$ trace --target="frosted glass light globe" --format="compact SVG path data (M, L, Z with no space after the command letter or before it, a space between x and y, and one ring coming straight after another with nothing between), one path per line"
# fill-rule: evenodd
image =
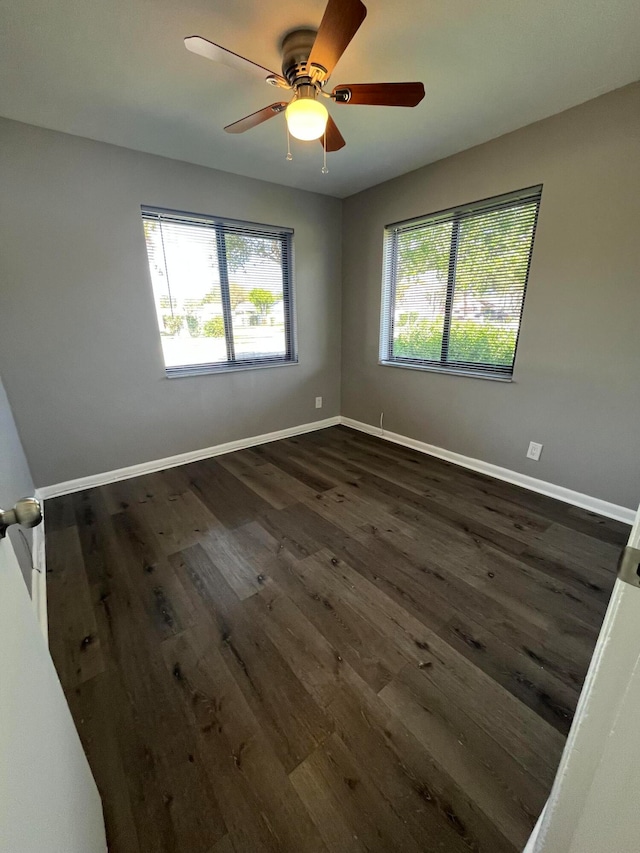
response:
M325 131L328 116L328 112L324 105L310 98L300 98L292 101L286 108L285 114L290 134L298 139L307 141L319 139Z

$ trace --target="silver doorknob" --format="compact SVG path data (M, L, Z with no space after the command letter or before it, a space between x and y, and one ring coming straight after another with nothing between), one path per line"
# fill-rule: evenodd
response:
M42 517L40 502L35 497L26 497L18 500L13 509L7 510L0 509L0 539L4 538L8 527L16 523L29 528L35 527L41 523Z

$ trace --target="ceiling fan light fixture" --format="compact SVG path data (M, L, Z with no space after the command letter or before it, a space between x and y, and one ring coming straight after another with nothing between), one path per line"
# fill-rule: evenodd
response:
M290 134L296 138L304 141L317 140L324 134L328 119L328 111L323 104L312 98L297 98L290 102L285 111L285 116Z
M282 74L277 74L267 68L200 36L185 37L185 45L189 51L234 69L248 71L265 79L267 83L294 92L293 99L289 104L281 100L225 126L224 130L231 134L241 134L283 113L286 117L288 135L304 141L319 140L325 153L338 151L345 146L345 141L334 121L318 98L322 95L337 104L377 106L416 107L425 96L424 86L421 82L341 84L329 94L323 90L336 65L365 19L367 12L362 0L327 0L327 5L318 29L303 27L289 31L281 41Z

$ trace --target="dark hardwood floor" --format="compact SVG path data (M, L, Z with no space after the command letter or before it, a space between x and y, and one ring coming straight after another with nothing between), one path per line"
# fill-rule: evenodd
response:
M426 851L508 853L521 850L548 794L615 576L616 559L629 533L624 525L354 431L338 427L48 501L45 506L51 651L102 796L111 853L256 853L260 851Z

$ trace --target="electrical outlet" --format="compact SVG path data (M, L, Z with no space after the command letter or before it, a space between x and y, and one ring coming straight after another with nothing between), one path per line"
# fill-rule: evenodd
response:
M543 448L543 444L531 441L526 455L526 457L535 461L539 461Z
M323 397L319 396L315 398L315 408L318 409L322 408L323 402Z

